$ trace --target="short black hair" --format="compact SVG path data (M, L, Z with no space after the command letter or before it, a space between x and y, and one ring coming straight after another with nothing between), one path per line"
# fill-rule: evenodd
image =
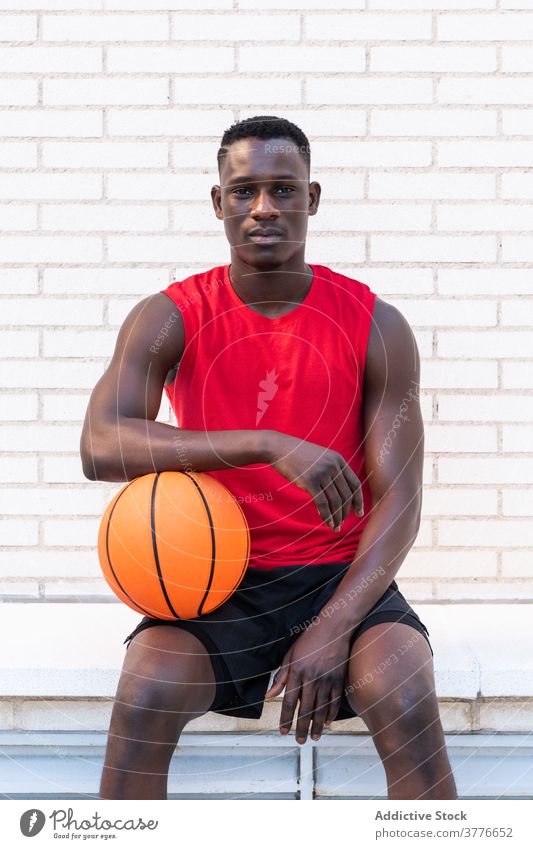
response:
M225 131L221 140L221 145L217 153L218 168L220 173L223 158L228 152L227 147L237 140L253 137L262 139L285 138L290 139L298 149L304 160L310 174L310 144L305 134L298 126L286 119L275 116L255 116L236 122Z

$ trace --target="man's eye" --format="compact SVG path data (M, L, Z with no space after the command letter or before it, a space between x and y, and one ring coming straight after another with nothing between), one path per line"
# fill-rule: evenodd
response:
M290 192L294 192L295 191L294 188L287 186L281 186L280 189L287 190Z
M243 188L239 188L233 191L234 194L238 194L241 192L245 192L250 190Z

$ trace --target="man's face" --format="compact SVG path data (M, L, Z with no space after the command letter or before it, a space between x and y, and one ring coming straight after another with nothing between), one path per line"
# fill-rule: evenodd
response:
M212 186L211 197L217 217L224 222L225 232L232 249L242 261L251 266L266 269L283 264L299 253L303 254L307 232L308 216L317 213L320 195L320 185L316 182L309 183L306 162L293 141L285 138L264 140L253 137L237 141L228 147L228 153L222 162L220 176L221 186Z

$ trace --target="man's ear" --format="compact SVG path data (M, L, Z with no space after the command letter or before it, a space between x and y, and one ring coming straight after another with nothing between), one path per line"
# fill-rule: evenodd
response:
M216 216L219 220L223 220L223 215L221 207L221 190L219 185L213 185L211 189L211 196L213 207L215 211Z
M320 200L321 192L321 187L317 180L309 183L309 202L308 215L315 215L318 209Z

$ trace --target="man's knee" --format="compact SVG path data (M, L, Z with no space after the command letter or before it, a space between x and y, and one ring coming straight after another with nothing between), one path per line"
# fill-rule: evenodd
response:
M214 672L207 650L196 636L182 629L169 626L154 626L141 632L132 639L125 658L115 700L114 713L125 723L142 728L151 726L155 723L183 725L190 719L208 711L214 699L216 687Z

